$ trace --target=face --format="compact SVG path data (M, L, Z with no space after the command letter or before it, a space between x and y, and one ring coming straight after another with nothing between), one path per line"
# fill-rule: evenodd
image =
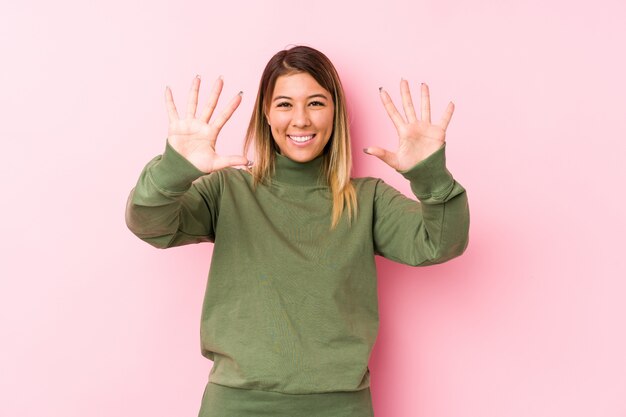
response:
M308 73L297 73L278 77L274 89L266 116L270 125L273 138L281 154L296 162L308 162L321 155L325 146L328 142L333 131L334 107L331 94L325 89Z

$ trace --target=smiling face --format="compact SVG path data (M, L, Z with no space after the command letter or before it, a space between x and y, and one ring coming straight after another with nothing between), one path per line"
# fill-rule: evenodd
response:
M273 138L282 155L296 162L308 162L321 155L332 134L334 117L334 104L330 92L325 89L309 74L305 72L301 72L277 77L272 96L267 111L266 116L270 125Z

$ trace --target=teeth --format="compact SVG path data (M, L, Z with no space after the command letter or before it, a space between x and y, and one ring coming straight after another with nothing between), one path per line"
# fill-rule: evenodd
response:
M308 141L312 139L314 135L302 136L293 136L289 135L289 138L297 142L302 143Z

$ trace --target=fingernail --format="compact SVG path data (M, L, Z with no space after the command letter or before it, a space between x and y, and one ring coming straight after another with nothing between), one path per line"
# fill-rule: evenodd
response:
M238 93L241 97L243 95L243 91L241 91Z
M200 79L200 75L198 74L197 73L195 77L198 79Z
M221 75L219 75L218 79L221 80L223 80L223 76Z
M248 161L247 166L248 167L249 167L253 166L254 162L252 161Z
M384 87L379 87L379 92L382 92L383 88Z
M367 154L369 154L368 149L369 148L363 148L363 152Z

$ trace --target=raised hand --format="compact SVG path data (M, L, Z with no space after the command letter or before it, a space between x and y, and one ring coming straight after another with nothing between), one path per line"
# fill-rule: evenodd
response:
M168 132L168 142L175 150L201 171L208 173L230 166L246 165L250 162L243 156L221 156L216 153L215 146L219 132L240 104L242 97L242 92L236 95L219 115L210 121L222 90L223 82L221 77L215 82L206 105L198 117L196 116L200 79L197 75L193 80L189 95L185 117L181 119L178 114L173 98L171 90L166 86L165 97L169 121Z
M380 93L381 100L389 116L397 129L399 140L399 145L397 151L393 152L377 147L370 147L363 149L367 153L377 157L396 170L403 171L408 169L425 159L440 148L445 143L445 133L454 111L454 104L450 101L438 125L431 124L429 88L425 83L421 84L421 120L417 119L415 109L413 105L408 82L403 79L400 85L403 106L406 119L399 113L387 92L381 88Z

